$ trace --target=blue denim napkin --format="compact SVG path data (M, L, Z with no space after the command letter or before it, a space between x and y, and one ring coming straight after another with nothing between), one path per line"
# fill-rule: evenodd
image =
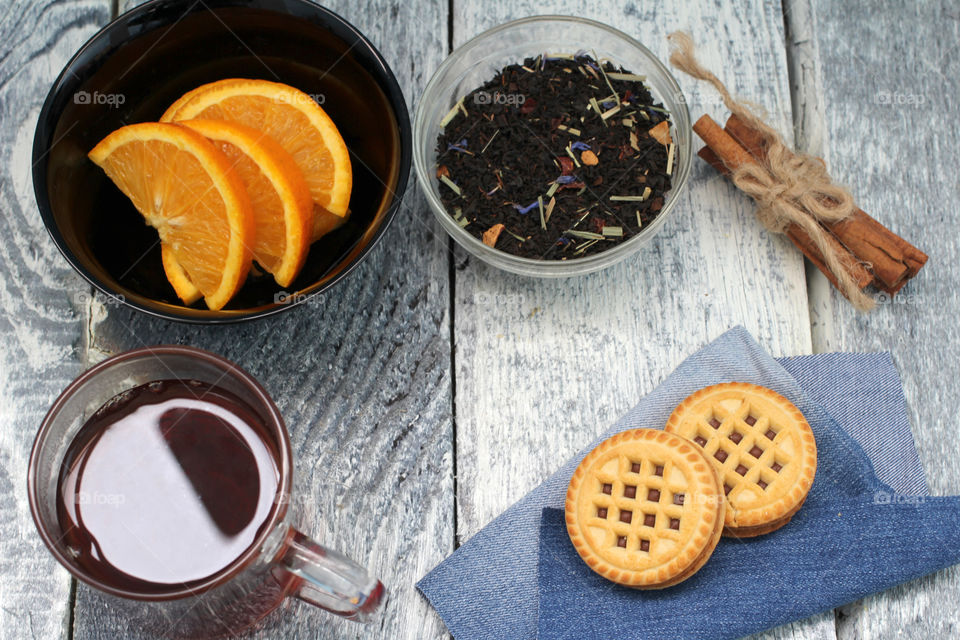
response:
M591 626L598 616L613 612L621 616L623 628L603 627L602 638L672 637L734 637L814 613L957 561L959 509L951 499L904 498L927 493L911 434L898 377L887 354L811 356L774 361L741 327L731 330L687 360L608 431L565 464L559 471L477 534L417 584L458 640L569 637L590 637L601 631ZM706 568L689 581L661 593L626 590L593 577L577 558L556 520L556 513L544 508L561 508L570 473L584 454L609 434L635 427L661 427L676 404L693 391L710 384L733 380L752 382L775 389L795 403L808 418L817 438L819 457L818 474L806 505L789 525L777 533L751 541L723 541ZM778 538L800 536L816 549L805 555L786 553ZM734 579L755 581L764 576L778 585L772 593L744 583L735 598L729 596ZM643 604L685 595L694 598L683 609ZM810 524L821 527L820 538L802 537ZM933 546L917 544L917 534L929 535ZM823 406L843 417L845 432ZM640 617L655 625L638 632ZM790 560L773 564L770 553ZM830 526L832 538L823 538L823 526ZM742 595L753 593L748 609ZM864 565L864 555L875 559Z
M878 504L872 495L856 496L836 495L827 500L810 499L787 526L767 536L746 540L723 539L704 568L680 586L659 591L639 592L615 586L585 567L566 535L563 510L544 508L539 545L539 640L710 638L738 638L818 613L927 574L960 561L960 500L955 497L912 497L908 500Z

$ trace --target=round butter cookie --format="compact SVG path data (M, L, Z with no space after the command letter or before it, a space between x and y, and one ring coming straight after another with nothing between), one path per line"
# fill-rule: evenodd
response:
M620 433L602 442L584 458L574 472L567 491L565 517L568 533L578 553L591 569L611 581L636 589L658 589L676 584L692 576L710 558L723 529L725 504L718 474L698 446L673 434L651 429L635 429Z
M672 412L664 430L684 437L699 446L718 472L727 502L724 535L735 537L751 537L771 532L785 525L802 505L813 483L817 465L817 450L813 432L801 412L786 398L767 388L747 383L732 382L710 386L691 394Z

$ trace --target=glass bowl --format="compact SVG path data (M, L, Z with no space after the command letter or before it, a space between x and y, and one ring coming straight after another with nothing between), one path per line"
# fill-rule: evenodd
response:
M566 16L538 16L509 22L476 36L449 55L433 75L419 102L414 121L414 164L416 173L433 213L450 236L468 252L489 264L512 273L541 277L562 277L580 275L608 267L633 254L650 241L671 215L688 179L691 162L692 135L689 115L683 95L677 83L666 67L644 46L626 34L596 21ZM671 134L676 145L672 184L659 215L634 237L605 251L585 257L562 260L541 260L519 257L486 245L457 224L442 204L436 173L436 146L442 119L459 100L490 79L506 65L520 63L526 58L548 52L574 53L579 50L586 50L640 75L646 76L645 82L654 98L663 104L671 116Z

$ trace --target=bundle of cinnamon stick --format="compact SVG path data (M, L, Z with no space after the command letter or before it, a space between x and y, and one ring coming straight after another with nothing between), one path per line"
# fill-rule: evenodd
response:
M857 208L852 215L838 222L820 222L827 233L827 242L837 250L842 264L861 290L871 285L893 296L921 269L928 259L927 255ZM763 163L766 158L762 135L736 115L731 115L723 128L707 115L703 115L692 127L707 145L697 154L725 175L729 175L746 163ZM790 225L785 232L788 237L821 272L839 289L837 279L827 266L821 252L806 232L796 225Z

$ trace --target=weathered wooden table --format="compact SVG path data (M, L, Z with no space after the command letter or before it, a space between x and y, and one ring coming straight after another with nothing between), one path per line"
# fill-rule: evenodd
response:
M946 266L959 261L957 151L960 147L960 9L947 3L871 2L852 6L842 0L654 2L553 0L327 3L370 36L394 68L412 106L444 55L474 35L509 19L544 13L577 14L615 25L666 58L668 31L688 28L701 45L701 54L737 94L759 101L802 148L825 155L836 177L853 188L861 206L932 255L930 264L902 294L867 316L855 313L784 239L767 234L753 216L753 206L698 160L677 214L649 248L621 265L588 277L548 282L508 276L467 257L438 228L415 187L384 241L349 279L319 301L266 321L210 328L164 322L99 300L59 255L40 222L32 191L30 149L40 105L53 79L73 52L119 10L115 0L5 0L0 11L0 597L0 638L119 638L132 633L97 593L73 582L42 545L31 521L25 493L26 461L35 430L50 402L77 373L109 354L150 343L186 343L217 351L253 372L272 393L290 425L299 472L303 529L369 565L389 586L393 595L381 623L361 627L290 602L256 638L445 638L442 622L413 588L415 581L551 472L659 382L686 355L733 325L744 324L775 356L841 350L891 350L903 377L920 454L934 494L960 494L960 460L957 456L960 362L955 356L960 281ZM775 630L765 638L956 638L960 624L960 572L951 569L845 608ZM679 75L693 114L726 115L712 92Z

